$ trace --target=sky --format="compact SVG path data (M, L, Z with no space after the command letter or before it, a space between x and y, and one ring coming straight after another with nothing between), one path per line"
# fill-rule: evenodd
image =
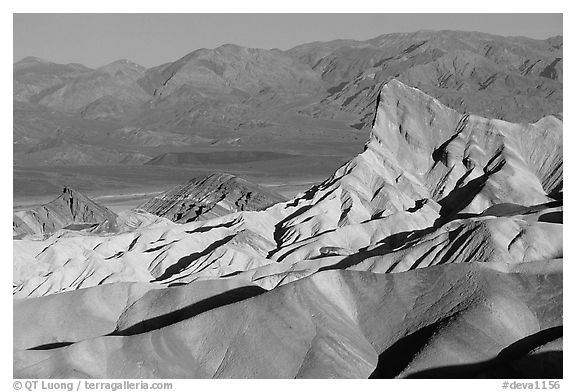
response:
M120 59L128 59L147 67L154 66L173 61L198 48L214 48L227 43L267 49L276 48L284 50L303 43L343 38L365 40L387 33L423 30L459 30L478 31L507 36L523 36L540 39L562 34L562 14L13 14L13 54L15 62L29 55L60 63L79 63L92 67L98 67Z

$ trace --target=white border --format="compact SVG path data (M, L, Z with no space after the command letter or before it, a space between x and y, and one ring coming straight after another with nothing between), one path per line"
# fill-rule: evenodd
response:
M575 22L569 1L532 2L483 0L474 3L460 0L442 1L427 0L343 2L336 0L311 1L301 0L284 1L280 4L270 1L243 1L221 0L208 2L188 1L138 2L105 0L86 2L75 0L55 1L24 0L3 3L0 23L3 54L7 54L0 64L2 68L2 107L3 130L6 140L2 145L2 177L4 188L2 195L2 244L5 267L1 284L2 290L2 308L6 315L1 325L5 348L2 359L2 390L12 390L12 351L7 348L12 346L12 323L7 316L12 314L12 294L10 290L12 252L11 235L8 224L12 201L12 86L12 13L30 12L41 13L69 12L144 13L224 12L229 13L295 12L304 13L353 13L376 12L384 13L403 12L433 13L446 12L488 12L508 13L545 12L564 13L564 60L566 71L564 77L564 107L568 109L564 119L566 125L565 142L566 150L570 153L574 143L571 110L574 87L572 70L574 47L573 27ZM494 380L461 380L445 381L439 380L365 381L339 380L335 381L298 381L297 388L316 389L328 382L331 389L345 389L356 388L380 390L384 387L418 391L441 389L475 391L501 390L501 382ZM565 237L569 240L565 248L565 304L565 327L564 347L565 369L561 390L575 390L573 380L574 348L572 331L574 324L574 291L571 280L575 278L572 258L574 248L572 244L573 224L572 202L564 211L567 222ZM256 388L283 390L296 387L293 382L262 380L223 382L192 380L174 380L175 390L190 391L205 389L215 390L252 390ZM572 178L574 163L571 154L566 154L565 165L566 193L569 199L573 196Z

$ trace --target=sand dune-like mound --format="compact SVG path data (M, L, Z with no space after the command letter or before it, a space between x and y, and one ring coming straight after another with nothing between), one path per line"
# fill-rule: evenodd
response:
M562 290L561 274L501 273L474 263L427 268L400 274L380 274L346 271L327 271L237 303L212 309L159 328L151 321L146 332L134 334L116 334L86 339L61 348L15 351L14 377L106 377L154 378L158 377L273 378L304 378L390 376L413 376L424 370L429 372L449 366L476 367L475 374L500 366L561 336ZM515 344L522 345L520 352L508 357L498 357ZM139 313L144 317L155 309L147 305ZM404 351L400 357L394 355L398 350L397 345L403 345ZM163 306L164 301L148 303Z
M271 235L274 226L271 218L252 216L259 213L238 213L204 222L181 224L173 223L165 219L148 224L114 235L108 233L64 232L41 241L22 240L14 243L15 256L14 263L14 293L16 297L40 296L108 283L123 281L134 282L162 281L168 284L175 276L192 275L193 279L222 276L258 267L273 262L265 257L274 248L274 241Z

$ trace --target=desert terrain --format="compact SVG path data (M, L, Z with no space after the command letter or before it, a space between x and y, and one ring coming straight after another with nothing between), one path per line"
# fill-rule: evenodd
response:
M18 378L563 378L563 38L559 36L543 40L449 30L387 34L364 41L341 40L303 44L288 50L248 48L229 44L212 49L199 48L174 61L148 69L125 59L94 69L78 64L57 64L30 56L14 63L13 373Z

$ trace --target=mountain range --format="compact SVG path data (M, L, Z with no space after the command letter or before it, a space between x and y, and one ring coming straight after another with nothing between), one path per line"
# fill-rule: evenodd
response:
M413 33L386 34L366 41L342 40L304 44L285 51L246 48L235 45L224 45L214 49L197 49L172 62L147 69L125 59L94 69L78 64L57 64L29 56L14 64L14 162L16 166L143 164L160 154L180 150L279 150L281 144L291 143L295 154L310 155L303 147L307 143L293 143L295 138L309 140L322 154L349 158L352 154L345 147L352 145L361 148L367 135L366 130L371 127L378 94L382 85L392 79L418 88L459 112L515 122L535 122L549 114L562 119L563 37L540 40L457 31L421 31Z

